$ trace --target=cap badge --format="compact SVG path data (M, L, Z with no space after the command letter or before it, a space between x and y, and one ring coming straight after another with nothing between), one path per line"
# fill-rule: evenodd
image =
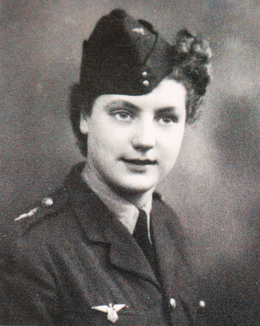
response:
M145 31L144 28L140 27L141 28L136 28L132 29L133 32L143 35L145 35Z
M108 313L107 314L107 319L113 323L115 323L118 319L119 318L117 312L118 312L126 306L125 304L116 304L114 305L111 303L107 305L95 306L91 308L102 312Z

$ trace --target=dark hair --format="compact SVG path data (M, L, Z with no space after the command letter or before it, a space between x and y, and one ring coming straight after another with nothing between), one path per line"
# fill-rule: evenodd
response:
M174 52L174 64L172 72L167 78L172 79L183 84L187 90L186 105L186 109L187 113L186 118L187 123L192 123L196 118L196 114L206 92L206 89L210 81L210 67L209 63L211 56L211 51L207 41L190 33L186 28L177 33L176 42L173 46ZM82 94L81 91L80 85L74 84L71 89L70 106L70 117L74 133L77 138L79 147L83 155L87 156L87 135L83 135L80 131L79 126L81 113L90 115L94 102L99 95L94 93Z
M211 56L211 51L207 41L204 40L191 34L188 30L185 29L178 32L176 39L175 48L176 54L175 64L172 72L168 77L181 83L185 86L187 91L186 106L187 115L185 120L189 123L192 123L195 119L196 114L204 96L211 77L210 74L210 67L209 63Z

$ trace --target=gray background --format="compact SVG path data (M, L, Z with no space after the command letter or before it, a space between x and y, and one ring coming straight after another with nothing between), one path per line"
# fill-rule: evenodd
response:
M260 190L260 168L259 51L259 1L247 0L212 0L152 1L138 0L134 1L46 0L3 0L1 5L2 29L2 76L1 145L3 154L1 161L1 220L10 231L13 218L33 207L33 202L40 199L61 184L71 165L81 160L69 122L68 104L71 84L78 82L82 40L88 38L97 20L114 8L121 7L137 18L144 18L153 24L170 43L179 28L187 27L208 37L213 51L214 78L202 108L200 118L194 125L187 127L183 147L177 164L167 180L159 187L165 199L179 215L186 230L194 267L200 281L202 297L207 303L208 325L257 325L259 287L258 280Z

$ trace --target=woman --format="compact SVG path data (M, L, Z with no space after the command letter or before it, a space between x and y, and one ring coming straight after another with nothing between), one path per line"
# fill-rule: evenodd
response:
M72 107L71 118L74 131L86 161L73 168L63 187L34 208L15 219L21 231L21 235L9 248L10 253L3 263L3 303L2 323L25 325L109 325L113 323L120 325L192 325L200 323L196 315L199 308L204 306L204 302L199 300L184 243L183 233L177 216L160 198L155 192L155 187L169 172L175 164L181 145L186 125L193 120L210 79L208 68L210 51L206 43L196 38L186 30L179 32L174 45L169 44L145 21L137 21L121 10L114 10L98 22L89 40L84 42L79 86L73 89L77 91L77 104Z

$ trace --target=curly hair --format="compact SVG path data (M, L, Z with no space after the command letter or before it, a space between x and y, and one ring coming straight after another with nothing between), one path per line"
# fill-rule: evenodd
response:
M174 80L183 84L187 90L186 101L186 122L190 124L196 120L196 114L206 92L206 90L211 78L210 69L210 65L211 51L207 41L190 33L186 28L178 32L176 36L176 41L173 46L174 64L172 71L166 78ZM74 84L71 89L70 104L70 117L74 133L78 141L78 146L85 157L87 154L87 135L83 135L80 131L79 126L81 113L90 114L97 96L94 93L82 94L81 89L79 84Z
M187 91L186 104L186 121L191 123L195 120L195 116L206 92L206 90L211 78L210 71L210 65L211 51L207 41L193 35L186 29L179 31L176 37L175 50L175 64L172 72L169 76L169 78L179 82L185 86Z

